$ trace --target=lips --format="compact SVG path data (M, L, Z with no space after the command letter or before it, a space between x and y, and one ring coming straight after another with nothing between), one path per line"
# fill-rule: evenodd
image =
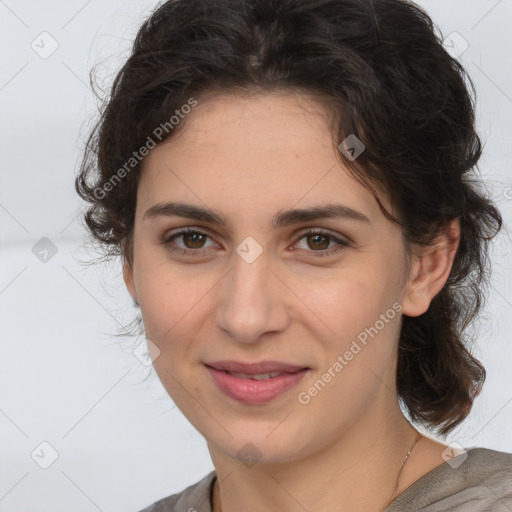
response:
M235 361L218 361L205 364L214 382L221 391L230 398L248 405L264 404L271 401L297 385L311 368L274 361L264 361L256 363L243 363Z
M236 372L226 371L227 374L243 379L262 380L266 380L272 378L278 377L283 375L287 372L274 372L258 374L247 374Z
M217 370L237 373L249 375L254 375L272 373L295 373L308 367L303 366L293 365L276 361L263 361L255 363L244 363L232 360L228 360L224 361L217 361L205 363L208 366Z

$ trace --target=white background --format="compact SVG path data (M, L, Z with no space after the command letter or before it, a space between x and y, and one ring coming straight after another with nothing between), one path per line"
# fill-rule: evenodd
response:
M77 220L80 205L73 182L95 105L88 78L89 69L98 62L107 87L127 52L137 28L156 3L114 0L81 0L36 2L0 0L0 139L1 143L0 198L0 512L49 512L136 511L199 480L213 468L203 439L188 423L167 396L151 367L143 364L128 351L131 342L111 335L136 312L123 286L118 265L86 267L79 262L92 257L82 249L85 232ZM512 149L512 70L510 52L512 45L512 0L452 0L445 2L431 0L418 2L430 13L446 37L456 30L470 45L460 58L476 84L478 96L478 126L486 147L480 168L509 225L512 217L512 175L510 167ZM488 370L488 380L468 420L447 439L467 447L480 446L512 452L512 386L511 369L512 293L510 237L505 232L495 244L493 284L476 351ZM48 237L59 251L43 264L31 250L42 237ZM31 48L32 40L49 50L52 40L39 35L45 30L59 43L56 51L45 60ZM46 440L59 455L49 469L42 469L30 456L35 449L40 461L51 456L51 448L39 445Z

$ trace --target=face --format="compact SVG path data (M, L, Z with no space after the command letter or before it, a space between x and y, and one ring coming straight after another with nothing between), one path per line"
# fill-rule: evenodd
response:
M177 406L211 445L236 458L252 442L263 462L289 461L326 448L369 412L395 401L395 360L401 319L407 292L406 256L400 228L385 218L372 194L349 174L333 146L324 110L312 97L275 92L249 97L219 96L199 104L187 118L185 127L170 141L153 149L147 157L139 186L133 238L133 262L123 272L129 290L140 305L147 338L161 350L153 364L162 383ZM306 215L307 211L335 204L330 215ZM257 366L228 366L228 360ZM385 196L380 197L387 209L393 211ZM242 372L245 376L228 374L225 370ZM176 210L176 203L193 207ZM202 208L212 215L196 215Z

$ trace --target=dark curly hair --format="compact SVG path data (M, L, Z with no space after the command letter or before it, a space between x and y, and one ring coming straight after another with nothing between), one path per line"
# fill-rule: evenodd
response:
M469 350L473 340L467 329L482 307L489 276L488 243L502 227L501 214L486 195L475 170L483 147L475 129L474 86L465 69L443 47L440 30L419 6L405 0L170 0L157 7L139 29L130 57L123 65L103 103L99 118L88 138L75 189L90 205L83 218L94 239L100 243L106 256L121 256L130 264L137 187L147 148L165 141L186 125L185 106L217 93L248 94L255 91L294 90L321 98L332 118L332 137L336 146L352 133L364 143L365 151L355 160L339 155L352 174L377 196L376 189L386 190L397 213L393 216L379 203L387 217L401 226L406 244L430 245L449 220L460 219L461 239L448 280L425 313L417 317L404 316L399 345L397 375L398 396L412 419L445 436L467 417L485 379L485 369ZM173 124L171 116L183 118L181 122Z

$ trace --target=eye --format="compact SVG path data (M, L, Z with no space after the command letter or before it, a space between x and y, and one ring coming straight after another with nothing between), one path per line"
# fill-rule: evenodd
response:
M207 247L205 245L207 239L211 239L210 235L198 230L190 228L186 228L174 233L168 234L163 238L162 242L171 252L187 255L201 255ZM302 239L306 239L306 244L310 247L305 250L315 257L323 257L332 255L340 252L351 244L346 241L341 239L326 231L312 229L302 233L293 247L296 248L298 244ZM175 243L180 238L184 247L181 247ZM335 248L327 248L333 243L335 243Z
M340 252L350 245L348 242L337 237L328 232L320 230L309 230L306 232L301 234L299 241L306 238L306 243L310 248L312 247L315 249L307 251L315 257L323 257L332 255ZM333 241L337 244L337 248L326 250Z
M162 243L168 247L172 252L188 255L195 253L199 253L203 252L205 240L211 237L203 232L189 228L185 229L170 235L166 235L162 241ZM185 248L177 246L174 241L181 238Z

